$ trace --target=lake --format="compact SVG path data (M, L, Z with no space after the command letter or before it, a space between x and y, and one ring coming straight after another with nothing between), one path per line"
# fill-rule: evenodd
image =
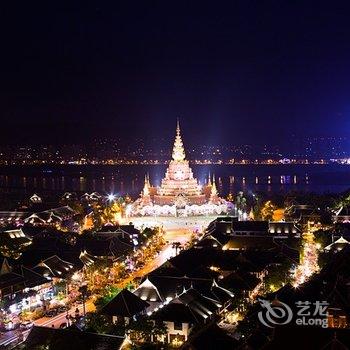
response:
M2 194L9 194L21 197L35 192L45 194L62 193L67 191L86 192L92 192L126 194L136 197L142 189L145 174L149 172L151 184L158 185L165 173L166 165L123 165L119 166L109 165L56 165L54 166L8 166L0 168L0 190ZM215 174L218 188L221 195L226 195L230 192L235 193L239 191L278 193L283 194L292 191L297 191L323 193L328 192L337 193L350 189L350 165L332 165L192 165L193 173L203 185L210 174Z

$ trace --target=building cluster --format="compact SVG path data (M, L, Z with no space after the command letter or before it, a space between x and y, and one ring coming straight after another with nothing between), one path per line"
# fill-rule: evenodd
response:
M0 252L1 256L0 285L1 310L0 327L8 330L18 327L25 313L36 314L50 314L50 310L59 308L74 301L78 296L77 290L84 281L89 268L101 264L105 266L111 265L116 262L122 262L133 253L138 245L141 234L133 225L107 225L90 234L79 234L73 231L62 230L61 228L74 227L71 222L76 223L77 213L68 206L55 207L50 209L41 210L46 206L38 195L33 195L29 201L27 211L2 213L0 229Z
M209 214L216 217L207 227L203 235L195 235L187 247L155 269L142 276L135 286L123 289L106 303L97 308L96 315L103 317L116 327L121 336L98 335L72 327L66 330L33 327L25 343L29 346L38 346L61 339L75 339L98 344L109 344L104 348L120 348L126 341L136 343L159 342L184 349L205 349L205 344L217 345L222 349L256 348L279 349L288 328L300 336L290 340L294 348L300 347L306 335L304 327L290 323L285 327L277 327L274 332L260 322L257 316L262 307L256 302L261 297L294 306L302 300L315 304L320 301L327 303L327 331L314 327L309 331L317 336L322 345L333 344L334 330L339 334L338 342L345 345L349 335L350 315L348 258L350 250L350 209L346 203L328 213L329 224L322 226L324 213L317 206L293 204L284 209L284 221L252 220L240 210L247 204L241 201L231 211L228 203L218 196L214 177L210 177L206 186L202 188L194 177L186 159L178 125L173 152L173 158L159 188L152 187L147 176L142 194L136 202L122 205L127 216L142 218L156 212L127 212L136 208L175 207L174 212L168 210L163 214L171 220L174 215L188 221L192 215ZM99 277L104 277L109 288L117 285L111 269L98 270L96 266L110 267L123 264L125 281L136 266L133 256L143 260L144 235L130 223L126 225L114 225L110 223L81 234L81 227L93 214L92 207L110 208L115 199L93 192L80 195L65 192L58 202L47 202L35 194L14 211L0 212L0 326L2 330L11 330L24 325L24 318L51 317L64 309L69 320L67 305L79 300L82 295L80 290L90 274L92 283L98 284ZM223 210L191 212L194 206L205 208L209 204ZM325 262L319 273L312 276L316 269L317 260ZM106 276L98 276L103 270ZM79 206L85 210L77 212Z
M276 307L283 304L289 306L292 311L293 317L287 325L276 325L272 328L262 326L257 317L258 305L254 306L247 315L245 321L252 330L245 343L248 348L281 349L286 343L290 349L304 348L325 349L347 349L350 337L349 321L350 317L349 278L349 266L350 246L346 245L335 254L329 255L330 260L319 273L314 275L311 279L297 288L287 285L266 297L274 301ZM315 316L321 317L315 320Z
M203 238L191 248L170 259L146 276L132 293L125 289L99 311L118 324L127 325L139 318L149 320L155 324L165 325L166 332L160 336L150 334L148 341L162 341L175 346L185 346L197 330L204 327L210 331L214 329L224 337L231 347L237 342L230 337L226 338L222 329L233 320L238 311L243 311L252 301L265 282L265 278L271 269L285 263L297 265L299 261L299 251L292 246L300 237L299 230L288 223L282 223L269 227L268 222L240 222L234 217L218 217L209 226ZM138 332L131 326L126 336L132 341L140 340ZM216 329L218 323L223 328ZM276 229L276 233L270 232Z

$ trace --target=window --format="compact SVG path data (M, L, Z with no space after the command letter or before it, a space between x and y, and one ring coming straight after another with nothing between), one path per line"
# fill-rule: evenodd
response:
M181 330L182 332L182 322L175 321L174 324L174 330Z

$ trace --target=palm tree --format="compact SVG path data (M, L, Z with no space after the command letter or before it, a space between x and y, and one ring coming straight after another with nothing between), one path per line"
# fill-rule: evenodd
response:
M85 319L86 313L85 302L87 294L87 292L88 288L86 284L83 285L79 287L79 291L82 295L83 301L83 313Z
M175 255L178 255L178 253L181 247L181 243L179 242L173 242L172 247L174 250L175 248Z

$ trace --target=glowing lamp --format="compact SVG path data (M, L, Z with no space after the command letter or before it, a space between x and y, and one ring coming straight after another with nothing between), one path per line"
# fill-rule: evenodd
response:
M114 201L115 199L115 195L113 194L109 194L107 198L108 198L109 201Z

